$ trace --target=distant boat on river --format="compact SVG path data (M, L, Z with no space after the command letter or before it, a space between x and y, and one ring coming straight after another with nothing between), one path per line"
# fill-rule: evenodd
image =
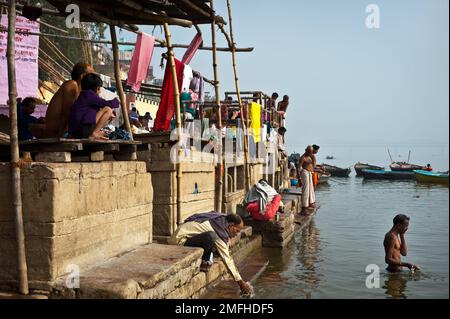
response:
M375 166L375 165L366 164L359 162L355 164L354 168L356 172L357 176L362 177L362 171L363 169L374 170L384 170L384 167Z

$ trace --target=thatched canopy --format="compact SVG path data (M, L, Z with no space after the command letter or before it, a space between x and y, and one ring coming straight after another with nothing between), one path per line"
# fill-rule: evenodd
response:
M193 24L208 24L212 22L212 12L207 0L98 0L94 1L90 0L48 0L49 3L56 7L61 14L66 15L66 7L70 4L75 4L79 6L82 22L102 22L117 26L126 25L157 25L165 23L189 27ZM219 16L214 15L216 22L225 24L224 19Z

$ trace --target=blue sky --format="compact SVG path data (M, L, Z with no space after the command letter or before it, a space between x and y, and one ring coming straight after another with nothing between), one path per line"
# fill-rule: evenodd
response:
M377 1L345 0L288 0L276 3L266 0L233 1L235 34L238 45L242 47L255 46L254 53L242 53L238 55L239 76L242 90L261 90L269 94L274 91L282 95L287 94L292 98L288 116L288 146L295 149L303 149L304 145L313 143L329 145L371 145L386 146L396 144L410 146L432 143L441 146L448 146L449 118L449 85L448 0L381 0ZM235 89L230 54L219 53L219 74L222 92ZM211 52L201 51L190 65L211 79L213 74ZM366 29L366 6L372 3L378 5L381 11L381 29ZM189 43L196 30L172 27L174 43ZM226 0L215 0L218 14L227 17ZM159 68L161 50L156 50L152 63L156 67L158 76L163 73ZM211 44L209 26L202 26L206 46ZM219 45L225 47L226 43L219 32ZM135 39L134 35L124 32L123 36L130 40ZM145 32L151 33L154 27L142 27ZM158 26L154 36L163 37ZM179 49L176 56L182 56L184 51Z

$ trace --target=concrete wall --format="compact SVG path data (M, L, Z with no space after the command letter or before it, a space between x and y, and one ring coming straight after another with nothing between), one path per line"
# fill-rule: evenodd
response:
M150 175L146 171L145 162L103 162L101 163L78 163L60 164L34 163L22 170L22 193L28 272L32 287L43 287L65 273L67 265L75 264L81 267L96 263L144 244L152 243L152 202L153 194ZM16 245L11 193L9 164L0 163L0 249L0 284L16 281Z
M170 156L170 147L152 147L151 154L151 162L149 166L149 170L152 176L152 186L156 190L153 196L153 234L156 236L171 236L176 229L177 215L177 191L176 164L172 163ZM212 155L193 151L182 159L182 168L183 172L182 179L182 221L191 216L197 213L208 212L214 210L215 194L215 168Z

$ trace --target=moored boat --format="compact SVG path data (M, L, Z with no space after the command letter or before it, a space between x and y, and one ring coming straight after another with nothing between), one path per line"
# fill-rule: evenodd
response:
M366 164L359 162L355 164L354 168L357 175L357 176L362 177L362 171L363 169L374 170L384 170L384 167L375 166L375 165Z
M351 172L351 168L341 168L334 166L326 164L321 165L321 166L325 171L329 172L331 176L336 177L349 177L349 176Z
M377 170L363 169L361 173L364 178L367 179L389 180L414 180L415 176L414 172L400 171L395 171Z
M425 183L430 183L449 184L449 176L448 172L446 173L439 173L420 170L414 170L415 176L418 182Z
M322 174L322 172L319 176L319 185L322 184L327 184L331 176L331 174Z
M391 170L394 171L412 172L415 170L424 170L427 168L420 165L412 164L405 162L393 162L390 166Z

